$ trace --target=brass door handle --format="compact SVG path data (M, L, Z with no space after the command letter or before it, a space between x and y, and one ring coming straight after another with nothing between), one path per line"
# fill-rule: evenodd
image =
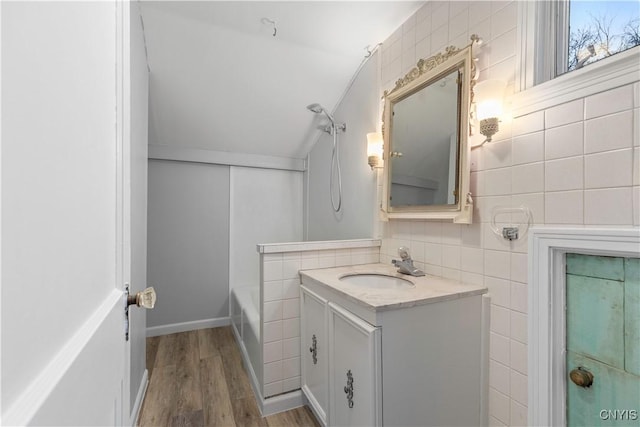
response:
M569 376L573 383L581 387L587 388L591 386L593 382L594 377L592 373L581 367L577 367L570 372Z
M127 306L135 305L139 307L150 309L154 308L156 300L156 293L153 287L148 287L142 291L138 292L134 295L127 295Z

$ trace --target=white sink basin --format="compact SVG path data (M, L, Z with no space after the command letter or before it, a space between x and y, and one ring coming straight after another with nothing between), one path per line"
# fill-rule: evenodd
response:
M353 274L347 274L342 276L339 280L346 282L350 284L369 288L382 289L395 289L410 288L416 286L410 281L399 277L381 274L371 273L355 273Z

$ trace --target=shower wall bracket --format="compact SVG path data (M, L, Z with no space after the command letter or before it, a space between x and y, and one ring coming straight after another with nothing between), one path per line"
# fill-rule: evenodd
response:
M492 210L491 225L491 230L498 236L510 241L513 241L526 236L528 230L532 222L532 214L530 209L526 206L514 207L502 207L498 206ZM504 222L502 221L497 221L497 218L502 215L509 215L509 224L501 227L497 225L497 222Z

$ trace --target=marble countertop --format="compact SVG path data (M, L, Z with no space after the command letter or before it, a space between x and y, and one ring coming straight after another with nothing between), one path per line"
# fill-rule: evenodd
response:
M429 275L418 277L397 273L395 266L378 263L331 268L307 270L300 271L301 279L303 284L313 283L336 292L349 300L370 310L381 311L417 306L469 296L487 293L487 288L479 285L466 284L451 280ZM339 278L354 274L374 274L398 277L410 281L414 286L388 289L370 288L360 285L355 285L339 279Z

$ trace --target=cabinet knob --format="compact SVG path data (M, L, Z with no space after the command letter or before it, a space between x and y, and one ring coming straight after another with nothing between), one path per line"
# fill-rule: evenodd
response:
M571 371L569 375L572 382L577 385L581 387L587 388L591 386L593 382L594 377L592 373L581 367L577 367Z

